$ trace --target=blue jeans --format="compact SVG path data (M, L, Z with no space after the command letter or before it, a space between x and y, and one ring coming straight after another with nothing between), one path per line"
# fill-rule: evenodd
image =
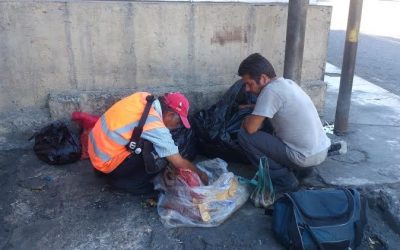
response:
M289 159L286 153L286 145L278 138L270 134L263 131L259 131L253 134L248 134L244 128L241 128L238 135L239 142L251 164L257 167L259 163L260 158L264 156L268 157L269 169L271 179L274 185L279 186L291 186L298 183L298 181L292 171L294 169L299 167Z

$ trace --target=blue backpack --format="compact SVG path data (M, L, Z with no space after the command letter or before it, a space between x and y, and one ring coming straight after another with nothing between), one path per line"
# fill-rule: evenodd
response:
M303 249L307 250L318 249L353 249L360 245L364 234L364 228L367 222L366 213L366 201L360 198L359 192L353 189L336 188L329 188L318 190L304 190L285 194L282 198L278 199L274 204L273 215L273 231L278 240L287 248L292 249Z

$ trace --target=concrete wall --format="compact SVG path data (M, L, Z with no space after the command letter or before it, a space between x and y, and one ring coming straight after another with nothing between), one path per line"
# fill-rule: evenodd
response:
M279 74L283 73L283 67L287 12L287 4L154 2L82 1L65 2L55 1L1 1L0 9L0 112L13 111L17 108L38 107L46 107L49 93L67 90L79 90L145 89L160 87L173 90L189 90L206 89L213 92L214 87L228 86L238 79L236 74L239 63L250 53L260 52L272 62ZM310 6L308 14L303 76L304 81L322 79L325 61L331 11L330 7L318 6Z

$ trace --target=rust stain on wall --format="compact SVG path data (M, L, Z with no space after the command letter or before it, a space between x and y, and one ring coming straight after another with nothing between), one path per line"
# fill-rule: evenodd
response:
M236 42L240 43L242 42L247 43L247 32L240 27L234 27L233 29L224 28L224 29L219 31L215 31L213 36L211 39L211 44L217 43L221 45L222 46L227 43L232 43Z

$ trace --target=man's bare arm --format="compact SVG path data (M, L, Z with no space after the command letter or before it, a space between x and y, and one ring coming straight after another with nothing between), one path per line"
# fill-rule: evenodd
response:
M198 169L189 161L185 159L178 153L179 154L176 154L166 157L169 162L176 168L190 169L191 170L199 175L204 184L208 185L208 178L206 174Z
M261 127L266 117L255 115L250 115L246 117L243 123L243 128L248 132L246 133L252 134L258 131Z

